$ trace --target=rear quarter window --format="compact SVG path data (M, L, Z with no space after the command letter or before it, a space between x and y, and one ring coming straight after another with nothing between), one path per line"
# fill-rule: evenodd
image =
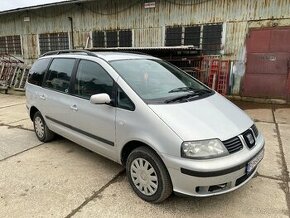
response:
M43 59L41 59L36 61L32 66L29 72L28 79L28 83L35 84L33 85L41 86L44 78L44 76L51 59L47 58Z

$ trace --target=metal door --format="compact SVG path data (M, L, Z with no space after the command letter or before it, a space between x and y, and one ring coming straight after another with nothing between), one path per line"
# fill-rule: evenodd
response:
M247 50L247 57L246 72L243 83L242 95L244 96L287 99L290 95L290 78L289 74L290 60L290 27L276 28L255 29L251 29L246 42Z

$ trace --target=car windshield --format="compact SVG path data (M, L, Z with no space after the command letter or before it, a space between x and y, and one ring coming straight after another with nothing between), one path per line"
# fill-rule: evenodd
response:
M162 60L148 59L131 59L129 60L117 60L109 62L112 66L136 93L147 103L161 103L182 102L192 100L202 96L205 97L214 92L212 91L189 75L176 67Z

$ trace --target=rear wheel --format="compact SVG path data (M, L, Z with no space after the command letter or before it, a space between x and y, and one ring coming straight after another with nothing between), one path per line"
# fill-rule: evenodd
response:
M171 195L172 191L172 185L170 177L167 170L165 166L158 155L153 151L149 148L145 147L139 147L131 152L127 160L126 167L126 171L129 182L136 194L141 198L146 201L154 203L159 203L163 201Z
M34 115L33 119L34 129L37 137L40 141L45 142L51 141L54 138L55 134L50 130L49 129L46 124L40 112L38 110Z

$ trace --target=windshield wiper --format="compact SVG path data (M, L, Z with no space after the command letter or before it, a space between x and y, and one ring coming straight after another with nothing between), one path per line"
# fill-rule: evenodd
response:
M191 98L192 97L197 96L199 95L195 93L192 93L188 94L180 96L170 99L164 101L164 103L169 103L173 102L180 101Z
M179 101L186 101L184 100L188 101L194 98L195 97L201 96L201 95L213 93L213 91L209 89L202 89L198 90L195 90L189 93L190 94L183 95L176 97L175 97L171 99L165 100L164 103L169 103Z
M188 87L184 86L186 87L181 87L170 90L168 93L181 92L192 91L196 90L195 89L191 87Z
M214 90L206 89L200 89L198 90L194 90L195 93L199 94L203 94L212 93L213 91Z

